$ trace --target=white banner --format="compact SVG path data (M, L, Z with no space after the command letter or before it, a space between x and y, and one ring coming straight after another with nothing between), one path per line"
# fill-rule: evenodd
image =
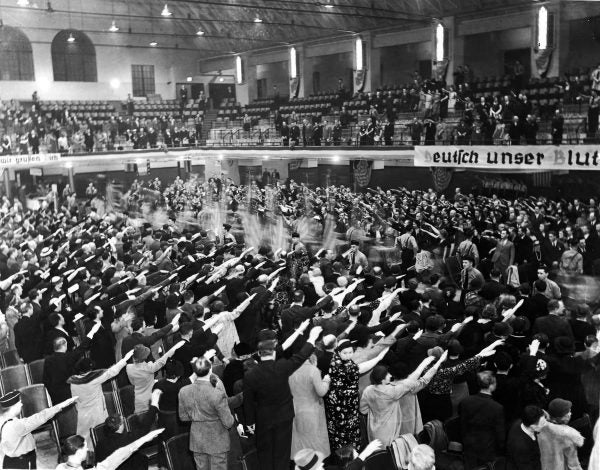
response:
M415 146L414 165L420 167L468 168L506 170L535 171L570 170L600 170L600 146L585 145L559 146L549 146L542 145L538 146Z
M24 155L0 155L0 168L3 168L19 166L27 166L31 164L36 164L52 162L57 162L61 159L61 155L58 152L53 154L46 154Z

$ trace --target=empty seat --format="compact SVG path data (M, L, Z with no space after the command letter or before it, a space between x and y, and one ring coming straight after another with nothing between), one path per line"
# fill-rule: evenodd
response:
M44 385L40 384L36 384L20 388L22 406L22 417L29 417L50 407L51 407L51 400ZM56 419L53 419L42 426L37 428L36 431L42 431L49 430L52 436L58 449L60 448L59 434L56 422Z
M20 358L17 351L15 350L8 350L10 351L3 352L2 355L2 367L4 368L21 364Z
M127 416L126 420L129 431L136 435L142 436L146 434L155 427L156 419L155 421L156 415L151 410L137 413ZM159 452L159 444L147 443L139 450L149 461L157 457Z
M185 433L173 437L162 443L166 457L168 470L195 470L196 468L193 457L189 449L189 434Z
M134 413L135 406L135 402L134 385L126 385L119 388L119 398L122 410L124 415L128 416Z
M40 360L33 361L27 365L29 373L30 384L43 384L43 379L44 365L45 359L38 359Z
M375 452L366 458L364 465L365 470L396 470L396 465L393 458L388 449L386 449Z
M2 385L3 393L7 393L14 390L17 390L23 387L30 385L27 373L26 366L22 364L13 366L0 370L0 378Z

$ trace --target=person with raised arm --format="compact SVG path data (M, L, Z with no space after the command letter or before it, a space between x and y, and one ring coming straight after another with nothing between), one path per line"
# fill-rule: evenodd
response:
M36 441L31 433L44 424L65 408L76 402L79 397L75 396L53 406L45 409L28 417L20 418L23 406L20 392L16 390L5 394L0 399L0 446L3 456L2 468L9 469L37 469L36 456Z

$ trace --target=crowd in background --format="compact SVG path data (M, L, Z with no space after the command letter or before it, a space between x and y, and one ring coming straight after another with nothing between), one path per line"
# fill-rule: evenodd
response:
M16 349L24 363L45 357L44 381L54 404L78 395L76 424L72 430L81 440L64 446L65 457L87 455L90 428L104 422L108 429L103 445L94 448L100 459L133 440L118 416L107 416L100 385L113 377L134 387L135 412L144 412L164 430L161 440L187 429L197 468L225 468L238 441L256 448L260 469L287 469L291 460L302 470L359 468L385 447L416 469L448 468L460 462L467 470L500 461L515 470L536 469L597 468L600 456L592 431L600 405L598 283L600 250L597 200L556 201L534 197L512 200L463 194L459 188L451 198L432 191L379 190L356 193L345 186L309 189L290 180L272 185L258 181L246 188L216 176L209 181L137 182L120 199L97 190L92 182L81 199L44 202L39 210L24 210L25 201L3 199L0 253L1 337L3 350ZM5 455L17 462L30 458L36 445L15 444L5 432L0 438ZM0 401L0 422L17 416L19 403L11 394ZM143 468L148 463L135 454L119 468ZM444 438L462 444L462 453L448 453ZM247 243L255 229L266 235L251 247ZM272 238L272 227L284 225L283 239Z

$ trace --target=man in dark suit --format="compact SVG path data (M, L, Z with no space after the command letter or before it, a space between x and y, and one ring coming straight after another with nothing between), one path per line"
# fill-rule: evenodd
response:
M73 369L75 364L83 355L90 345L91 341L101 326L101 323L96 323L84 338L80 345L71 351L67 350L67 341L62 337L58 337L54 340L53 347L53 354L45 358L43 374L43 381L51 398L53 403L59 403L71 397L70 385L67 383L67 379L73 374Z
M514 376L510 373L513 366L513 360L507 352L501 351L497 351L493 359L494 364L496 368L496 387L491 396L503 407L505 420L505 428L508 428L515 421L519 418L521 409L519 397L521 387L521 383L518 376Z
M542 245L542 261L548 266L552 266L554 262L558 263L560 261L562 254L565 250L564 244L557 239L556 232L550 231L548 234L548 238Z
M29 363L42 357L42 333L40 325L40 315L35 315L33 305L29 302L23 302L19 308L22 317L14 327L15 345L20 358L22 359L24 363Z
M122 343L121 350L122 356L124 356L138 344L141 344L147 347L150 347L162 338L171 333L175 333L179 328L179 320L180 314L178 314L172 319L171 323L160 329L148 336L146 336L141 332L145 327L145 322L143 318L137 317L131 321L132 334L124 338ZM151 362L154 359L150 358Z
M587 320L590 314L590 308L586 304L575 306L572 317L569 321L573 335L576 351L580 352L585 350L585 346L584 343L587 336L596 336L596 330L594 326L590 324Z
M45 340L44 355L51 355L54 351L54 341L58 338L64 338L67 344L67 351L71 351L74 349L75 345L73 340L69 333L64 329L65 325L65 320L62 314L54 312L48 316L48 321L51 328L45 335Z
M181 340L186 343L176 351L173 357L173 361L179 361L183 366L184 372L181 376L188 377L192 374L192 366L191 362L194 357L198 357L204 353L207 350L201 346L196 345L192 345L191 341L194 331L191 323L184 323L180 325L179 330L181 336ZM229 352L225 353L229 355Z
M566 319L562 317L564 310L564 304L558 300L553 299L548 302L548 315L546 316L537 318L534 323L532 330L533 334L540 333L545 333L548 337L551 345L554 344L555 339L562 336L567 336L573 339L573 333L571 327Z
M541 470L541 463L540 450L536 435L546 424L546 419L543 410L536 406L531 405L525 407L521 416L521 420L515 422L508 434L506 443L507 453L507 470Z
M311 318L324 306L328 304L331 299L330 294L324 297L313 307L304 307L305 293L301 290L296 290L293 295L293 299L291 304L287 309L283 310L281 315L282 331L283 336L286 337L290 335L304 320Z
M86 318L84 322L84 330L86 334L94 327L97 322L101 324L97 333L95 334L90 346L90 357L96 368L108 368L116 362L115 358L114 343L114 337L112 333L103 322L104 315L104 311L99 305L87 307L86 314Z
M480 296L489 301L493 301L499 297L502 294L506 292L506 286L500 282L501 275L502 273L494 268L490 273L491 280L485 283L481 291L480 292Z
M259 467L263 470L275 470L288 469L290 462L292 428L294 413L293 401L288 381L289 377L307 360L314 350L315 343L322 331L320 327L314 327L310 332L307 341L298 352L289 359L282 358L275 361L276 340L259 341L258 350L261 361L258 365L248 371L244 378L244 399L243 403L247 425L255 425L256 444Z
M477 381L480 387L480 393L467 397L460 402L458 411L460 419L463 442L465 469L470 470L494 461L497 456L501 455L504 448L505 439L504 412L503 407L491 397L496 388L496 379L490 371L484 371L477 374Z

